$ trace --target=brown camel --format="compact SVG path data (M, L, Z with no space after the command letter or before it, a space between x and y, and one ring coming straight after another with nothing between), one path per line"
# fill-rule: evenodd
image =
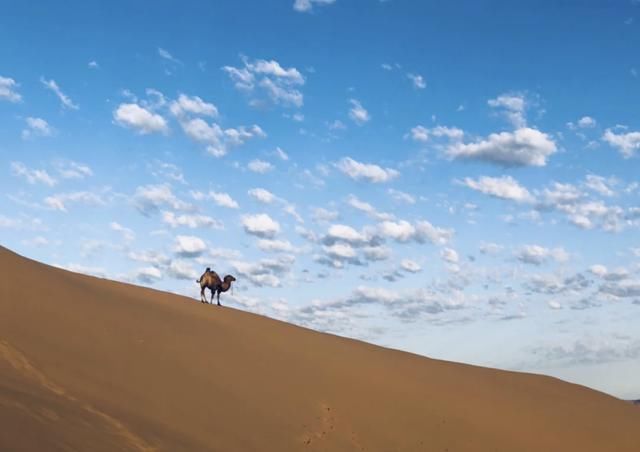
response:
M207 267L207 268L201 277L196 282L200 283L201 291L201 303L208 303L206 299L205 290L208 287L211 291L211 304L213 304L214 295L217 293L217 303L220 307L220 293L228 291L231 286L232 282L236 281L235 277L231 275L227 275L221 280L218 274Z

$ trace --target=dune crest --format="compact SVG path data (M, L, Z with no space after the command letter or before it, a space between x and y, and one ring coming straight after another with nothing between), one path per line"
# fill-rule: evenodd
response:
M471 451L600 451L635 452L640 451L640 410L633 405L598 392L548 377L496 370L435 360L313 331L230 308L214 308L172 294L72 273L29 260L0 247L0 450L159 451Z

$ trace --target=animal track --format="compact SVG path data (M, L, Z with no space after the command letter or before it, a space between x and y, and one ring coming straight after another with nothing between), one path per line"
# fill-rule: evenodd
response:
M334 409L326 403L321 403L319 409L319 414L316 418L317 423L315 429L307 428L311 431L307 431L303 436L303 444L308 447L311 446L315 450L329 439L344 443L350 444L354 451L365 451L364 447L361 443L358 435L349 425L339 418ZM338 429L337 424L344 428Z

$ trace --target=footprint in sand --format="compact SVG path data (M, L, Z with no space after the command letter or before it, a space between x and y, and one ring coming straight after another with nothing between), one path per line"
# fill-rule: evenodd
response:
M341 420L339 420L334 409L326 403L321 403L319 407L319 414L316 418L317 422L315 428L303 426L312 431L307 431L303 437L303 443L305 446L318 447L330 439L340 442L348 443L354 451L365 451L364 447L361 443L358 435L351 427ZM339 432L335 425L340 425L344 428Z

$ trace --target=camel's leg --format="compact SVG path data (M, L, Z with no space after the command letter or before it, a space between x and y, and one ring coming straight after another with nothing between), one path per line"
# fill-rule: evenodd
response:
M217 305L220 306L221 306L220 301L220 295L221 291L220 288L218 288L217 293Z
M206 303L205 288L206 287L201 286L201 303Z
M215 292L216 289L215 288L211 288L211 304L215 303L214 302Z

